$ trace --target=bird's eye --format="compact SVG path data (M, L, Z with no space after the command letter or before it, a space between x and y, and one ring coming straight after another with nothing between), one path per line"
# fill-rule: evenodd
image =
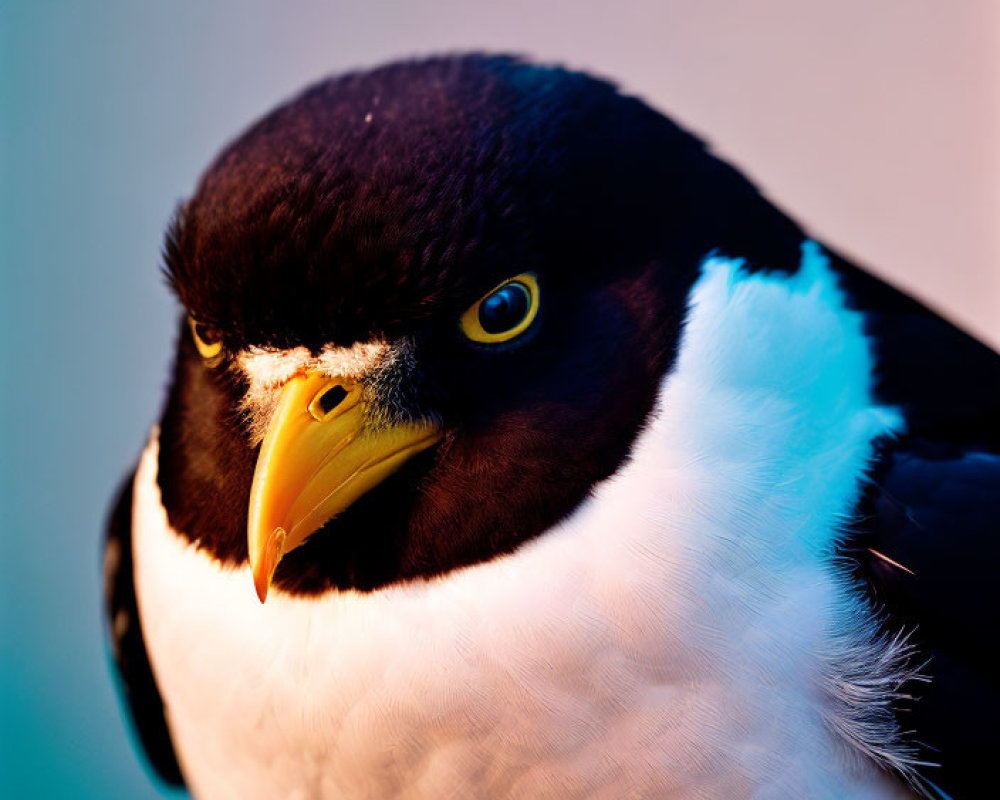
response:
M526 331L538 313L540 296L537 278L533 273L523 273L507 280L471 306L461 317L460 324L465 335L473 341L490 344L496 344L508 341Z
M200 355L210 366L214 366L222 360L223 346L221 336L217 330L203 323L197 321L189 317L189 324L195 344Z

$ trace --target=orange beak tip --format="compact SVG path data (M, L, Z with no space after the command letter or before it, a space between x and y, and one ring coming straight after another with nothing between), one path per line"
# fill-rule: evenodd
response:
M258 598L262 604L266 601L268 591L278 564L284 554L284 546L287 534L285 530L279 526L274 529L269 536L265 545L261 560L253 571L254 584Z
M265 604L269 586L269 581L265 579L259 574L254 576L254 583L257 595L261 604Z

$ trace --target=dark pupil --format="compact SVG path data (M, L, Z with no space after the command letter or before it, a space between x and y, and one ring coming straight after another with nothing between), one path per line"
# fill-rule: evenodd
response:
M209 345L214 343L219 339L216 333L212 328L200 323L195 323L195 332L198 337L204 344Z
M530 297L527 289L523 284L514 282L505 285L484 299L480 304L478 315L479 323L485 332L491 334L497 334L505 332L515 327L523 320L529 309Z

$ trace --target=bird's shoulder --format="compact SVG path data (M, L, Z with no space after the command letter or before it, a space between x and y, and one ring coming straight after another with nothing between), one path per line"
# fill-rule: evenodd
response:
M897 713L902 727L912 732L925 760L940 766L924 768L923 773L953 797L979 796L987 779L991 753L1000 741L994 722L1000 713L1000 684L986 631L995 630L1000 622L995 566L1000 556L1000 371L1000 356L918 302L848 265L843 268L843 283L851 303L864 313L875 358L874 390L881 402L900 409L907 424L904 431L881 442L866 492L843 548L855 575L889 632L908 632L924 679L906 687L913 700Z

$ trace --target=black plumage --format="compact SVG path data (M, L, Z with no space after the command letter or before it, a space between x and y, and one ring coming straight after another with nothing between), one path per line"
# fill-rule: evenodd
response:
M898 710L901 725L921 747L921 758L935 766L925 767L925 774L955 798L980 796L989 782L988 761L999 740L995 724L1000 705L996 663L984 641L984 632L994 629L1000 608L994 587L993 557L1000 525L1000 356L919 304L842 261L843 284L855 306L864 311L876 358L875 391L881 402L901 408L906 421L905 435L883 443L867 492L860 503L842 549L860 583L882 614L886 632L908 632L915 647L914 662L927 680L911 681L905 690L915 698Z

